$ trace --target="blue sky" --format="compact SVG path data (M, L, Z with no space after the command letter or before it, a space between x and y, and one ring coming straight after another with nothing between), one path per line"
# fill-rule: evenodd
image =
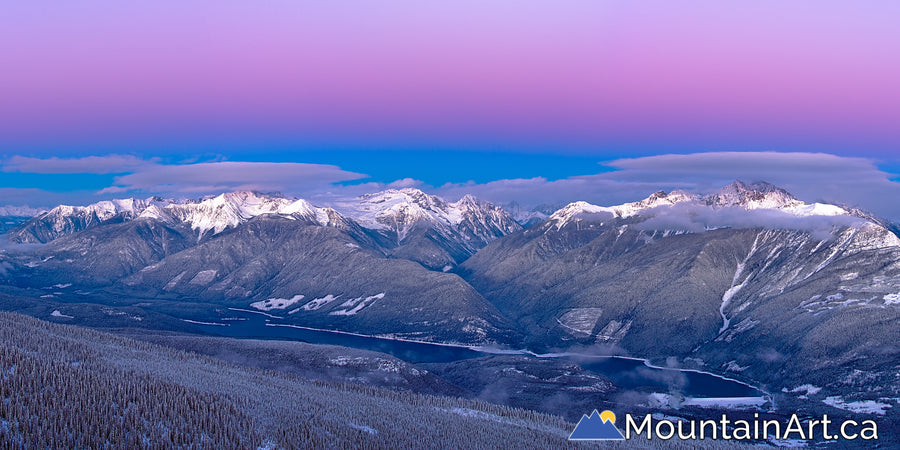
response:
M468 191L492 201L558 205L579 199L604 204L636 200L658 189L709 190L738 179L778 183L803 199L849 204L900 220L896 174L900 172L900 53L899 2L880 1L764 0L721 2L705 0L636 2L613 0L415 2L411 0L310 2L184 1L166 0L139 3L87 0L69 5L10 0L0 20L0 51L0 205L83 204L114 196L196 197L239 188L279 191L320 201L390 187L416 187L452 198Z

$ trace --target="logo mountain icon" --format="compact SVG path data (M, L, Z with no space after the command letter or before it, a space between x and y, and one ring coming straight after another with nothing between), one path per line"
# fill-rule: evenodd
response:
M584 415L568 439L571 440L624 440L625 438L621 432L615 427L615 414L610 411L605 411L601 414L595 409L590 416Z

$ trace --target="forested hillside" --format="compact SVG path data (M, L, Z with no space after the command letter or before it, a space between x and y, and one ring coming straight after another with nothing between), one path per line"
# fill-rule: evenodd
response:
M574 425L553 416L466 400L396 392L336 383L314 382L284 374L231 365L218 360L82 328L48 323L17 314L0 312L0 445L4 448L218 448L561 448L581 446L566 440Z

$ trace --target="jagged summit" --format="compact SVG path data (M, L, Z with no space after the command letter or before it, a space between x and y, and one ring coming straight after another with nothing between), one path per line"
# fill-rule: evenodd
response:
M363 195L355 199L338 202L335 207L341 213L352 218L365 227L390 233L397 243L401 243L415 230L422 227L432 229L445 238L460 240L469 251L478 248L494 239L515 231L521 228L504 210L486 201L467 195L452 203L414 188L387 190L375 193Z
M607 207L594 205L583 201L574 202L553 213L547 221L555 224L557 229L563 227L571 221L592 218L601 218L605 216L611 218L624 218L636 215L646 210L658 207L675 205L679 203L696 201L695 197L684 191L676 190L669 193L659 191L640 201Z
M822 216L855 215L841 207L829 204L817 203L808 204L797 199L786 190L766 182L745 183L741 181L736 181L711 194L698 196L679 190L670 192L660 191L654 193L641 201L612 206L599 206L581 201L572 203L553 213L548 220L558 229L574 220L601 219L603 214L613 218L625 218L649 213L656 208L672 206L678 204L709 208L714 211L729 208L736 208L748 210L772 210L779 211L795 216Z
M787 191L767 182L756 182L748 184L741 181L736 181L724 187L717 193L704 197L705 203L711 206L721 207L738 206L750 209L772 209L799 206L803 204Z
M250 191L236 191L196 200L180 201L158 197L143 199L133 198L106 200L85 206L61 205L36 216L10 233L10 239L15 242L49 242L61 236L70 234L105 223L121 222L141 219L156 220L169 224L186 224L202 237L212 231L213 235L263 214L277 214L316 221L319 216L325 217L321 211L304 200L296 200Z
M382 245L393 247L405 244L410 234L435 242L443 250L422 250L443 267L448 263L461 261L491 241L522 228L506 212L490 203L468 195L453 203L415 188L387 190L337 202L332 208L317 207L306 200L289 198L282 195L248 191L229 192L194 200L179 201L157 197L106 200L85 206L60 206L34 217L10 232L9 239L14 242L46 243L63 236L104 224L140 220L158 221L170 226L182 226L193 230L199 239L215 235L262 215L276 215L317 225L349 229L355 227L361 233L381 234Z

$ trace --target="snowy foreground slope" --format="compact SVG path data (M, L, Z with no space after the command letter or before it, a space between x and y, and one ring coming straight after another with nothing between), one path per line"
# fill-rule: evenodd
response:
M519 448L580 448L565 440L572 425L554 417L479 402L390 391L337 383L313 382L288 375L237 366L209 358L70 326L51 324L19 315L0 312L0 365L6 402L0 402L0 443L25 448L96 448L104 446L119 448L165 447L170 448L415 448L426 447L487 448L499 442Z

